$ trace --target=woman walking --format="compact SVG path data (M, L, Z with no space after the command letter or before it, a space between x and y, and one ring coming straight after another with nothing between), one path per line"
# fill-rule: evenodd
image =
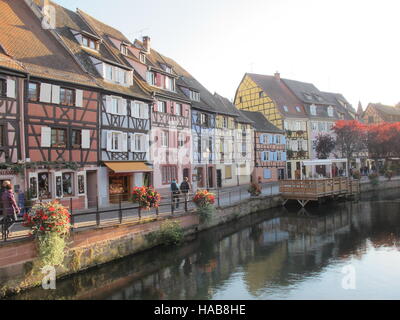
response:
M8 217L14 220L14 221L17 220L20 210L15 199L15 197L11 183L7 181L3 183L4 190L1 197L3 208L3 216L4 218Z

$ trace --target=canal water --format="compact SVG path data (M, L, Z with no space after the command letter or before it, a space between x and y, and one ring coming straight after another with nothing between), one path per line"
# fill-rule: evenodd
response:
M38 288L23 292L11 299L215 299L400 299L400 192L392 192L365 195L366 199L356 202L329 203L303 211L297 208L268 210L197 235L195 239L179 247L158 248L102 266L57 282L57 289L48 291Z

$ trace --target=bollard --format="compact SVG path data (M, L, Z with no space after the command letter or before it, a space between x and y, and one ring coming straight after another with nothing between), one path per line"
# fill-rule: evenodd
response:
M122 208L121 193L119 196L119 221L121 225L123 219L122 212Z
M100 226L100 218L99 207L98 196L96 196L96 222L97 226Z

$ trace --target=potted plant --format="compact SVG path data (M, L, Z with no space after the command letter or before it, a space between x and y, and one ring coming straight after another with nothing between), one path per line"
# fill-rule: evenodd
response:
M201 190L197 191L193 199L193 201L197 208L197 212L200 216L200 221L203 222L208 222L211 217L215 209L214 205L215 201L215 195L207 190Z
M150 208L158 208L161 200L161 198L160 194L156 191L155 191L153 187L148 187L142 186L144 187L136 187L133 189L132 196L132 202L138 204L140 208L146 210L150 210Z
M361 174L359 170L354 170L352 174L353 179L358 180L362 179L361 178Z
M38 255L43 266L49 265L54 266L61 265L64 259L65 252L64 252L67 245L66 240L70 232L70 212L56 200L51 202L35 204L29 212L24 214L23 219L24 219L23 226L30 228L36 242L38 250Z
M260 195L261 193L261 189L259 185L260 184L254 183L252 183L248 189L248 191L252 197L256 197Z

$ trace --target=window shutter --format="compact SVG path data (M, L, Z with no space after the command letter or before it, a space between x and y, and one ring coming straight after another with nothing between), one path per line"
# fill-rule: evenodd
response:
M298 151L298 145L297 141L292 140L291 143L293 152L294 151Z
M107 134L107 143L106 150L108 151L112 151L112 131L107 131L106 136Z
M49 127L43 127L45 126L41 127L41 147L50 147L51 145L51 128Z
M122 99L120 100L121 104L121 115L127 115L127 101L126 99Z
M153 108L154 112L158 112L158 103L154 103Z
M51 101L51 84L43 83L41 84L40 93L40 100L41 102L50 103Z
M8 98L16 98L16 84L15 80L11 79L7 79L6 85L7 91L6 93Z
M75 105L78 107L83 107L83 90L76 90L75 93Z
M126 133L121 133L123 134L119 136L121 137L122 135L121 150L123 152L127 152L127 148L128 140L127 142L128 134Z
M287 137L283 136L281 138L281 144L286 145L286 138Z
M143 104L143 119L149 119L149 105L147 104Z
M303 120L301 123L301 129L302 131L306 131L306 124Z
M148 117L147 109L147 105L146 105L142 103L141 103L139 107L140 111L141 118L143 119L147 119Z
M107 113L111 113L112 103L112 97L110 96L106 96L106 111Z
M82 136L82 149L90 149L91 142L90 139L90 130L82 130L81 134Z
M51 100L52 98L52 103L59 104L60 104L60 86L54 85L51 86L52 97Z
M282 152L282 161L286 161L287 160L287 156L286 152Z

